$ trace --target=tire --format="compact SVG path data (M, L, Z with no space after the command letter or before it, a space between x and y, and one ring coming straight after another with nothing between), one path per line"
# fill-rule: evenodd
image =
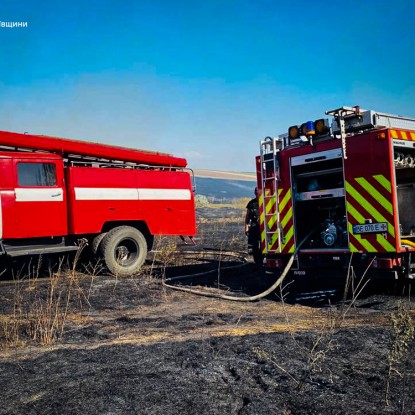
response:
M102 240L104 239L107 234L107 232L105 232L98 235L94 238L92 240L91 245L91 249L94 255L98 255L101 251L100 250Z
M141 232L135 228L128 226L119 226L109 231L103 239L101 243L101 250L105 264L110 272L115 275L122 276L126 276L134 274L139 271L147 256L147 243L145 238Z

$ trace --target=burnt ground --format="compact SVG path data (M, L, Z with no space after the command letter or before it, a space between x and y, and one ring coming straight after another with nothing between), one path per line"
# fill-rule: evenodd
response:
M119 278L92 271L61 272L58 287L50 296L54 278L39 279L33 268L25 280L3 281L0 287L1 333L0 368L1 414L323 414L415 414L415 342L410 340L415 314L409 294L399 298L377 289L372 281L354 303L350 298L340 302L342 290L326 281L306 287L306 291L294 292L289 284L282 292L287 301L281 300L281 291L256 302L235 302L189 294L163 287L163 279L215 270L210 274L169 281L176 285L192 285L194 289L212 292L226 292L239 296L256 294L272 283L274 277L264 275L249 263L245 265L235 252L244 250L241 208L215 211L199 210L199 244L214 249L203 253L181 246L178 253L173 240L163 239L139 276ZM51 344L39 344L39 333L47 328L51 316L64 323L62 335L58 329ZM51 297L66 313L54 313L45 306ZM28 307L44 310L43 319L28 312ZM8 319L12 314L20 323L17 330Z

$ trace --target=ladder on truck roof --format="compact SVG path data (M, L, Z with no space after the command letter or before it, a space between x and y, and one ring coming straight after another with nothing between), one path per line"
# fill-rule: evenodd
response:
M361 109L359 106L351 107L344 106L333 110L326 111L326 114L333 116L335 121L332 125L333 133L337 133L341 131L341 126L339 122L344 121L344 128L346 133L356 131L375 128L385 128L415 130L415 119L398 115L389 114L371 110L367 110Z
M333 134L339 134L342 141L343 158L347 160L346 143L346 138L348 134L378 128L385 128L415 130L415 119L390 114L382 113L371 110L363 110L358 106L350 107L345 106L332 110L326 112L326 114L333 116L332 129Z
M44 151L58 154L67 158L75 158L96 161L102 160L114 162L122 162L140 164L147 164L151 166L163 166L184 168L188 164L184 158L176 157L166 153L155 152L144 150L133 149L111 145L76 140L45 136L15 133L13 132L0 131L0 146L21 150Z
M262 187L262 191L260 203L263 207L263 217L265 252L276 251L272 248L278 240L278 251L281 252L281 246L284 242L284 236L280 225L278 205L278 182L280 178L279 152L284 148L284 138L277 138L267 137L260 142L261 183Z

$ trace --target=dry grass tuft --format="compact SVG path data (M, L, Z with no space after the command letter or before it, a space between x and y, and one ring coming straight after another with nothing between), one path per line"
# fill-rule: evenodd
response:
M22 346L28 342L44 345L51 344L62 337L72 303L78 306L90 306L89 300L94 274L87 275L91 282L85 291L81 284L86 275L76 271L76 267L83 249L87 244L82 241L71 269L64 269L62 259L56 271L49 270L49 278L40 278L40 273L42 258L40 257L35 267L29 266L27 275L23 277L17 275L14 280L14 290L12 294L12 312L0 316L0 345L4 348Z

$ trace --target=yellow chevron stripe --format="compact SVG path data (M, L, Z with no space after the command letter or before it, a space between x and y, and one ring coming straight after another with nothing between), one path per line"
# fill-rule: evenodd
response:
M277 220L277 217L275 213L274 215L269 218L267 222L268 229L271 230L273 226Z
M278 232L275 232L272 236L270 241L268 243L268 249L273 246L278 239Z
M359 223L364 223L365 219L350 203L350 202L347 201L346 204L347 208L347 212L351 214L357 221Z
M348 226L348 228L349 234L356 238L366 249L369 252L374 252L376 251L374 247L365 239L362 239L360 235L358 234L353 234L353 226L349 221ZM347 211L360 223L364 223L365 219L348 201L347 203ZM358 251L356 247L354 252Z
M262 223L261 241L265 247L264 249L266 253L271 249L269 249L278 238L278 233L273 234L270 240L267 237L267 231L269 231L275 223L277 218L275 214L269 217L266 216L273 212L272 211L276 206L276 196L270 196L272 193L272 189L266 188L264 191L264 208L263 212L260 216L260 224ZM266 244L267 240L269 242ZM275 213L276 209L274 209Z
M362 196L346 181L346 191L374 218L378 222L386 222L388 225L388 231L394 238L395 236L394 227L387 221L385 217L381 214Z
M264 224L265 222L265 213L263 207L264 207L265 199L265 195L267 191L265 188L264 190L261 194L259 200L260 215L259 217L260 229L262 229L260 236L261 243L261 247L265 240L265 234L266 232Z
M265 237L266 235L264 230L261 234L261 243L265 243Z
M401 138L405 140L408 140L408 137L405 131L401 131Z
M279 212L282 212L283 210L287 204L291 199L291 192L289 189L281 202L280 200L279 207Z
M261 227L265 222L265 214L262 210L261 214L260 212L259 221Z
M271 197L268 201L265 207L265 213L268 214L269 214L273 206L275 206L276 199L275 197Z
M348 226L348 230L350 235L353 235L354 238L358 240L361 245L365 248L367 252L376 252L376 250L367 240L362 238L359 234L353 234L353 226L349 221Z
M350 241L349 246L349 248L351 252L359 252L359 251Z
M294 233L294 228L292 225L291 227L285 235L285 242L283 246L285 247L292 238Z
M395 247L388 242L385 237L380 234L377 234L376 237L378 243L384 248L386 252L394 252L396 251ZM360 223L364 223L365 218L347 201L347 211ZM366 246L364 242L368 243L366 239L362 239L360 235L353 234L353 227L349 222L349 233L351 233L370 253L370 251ZM352 244L350 244L350 250L353 252L358 252L357 248L353 247L355 250L352 249ZM390 224L388 222L388 229ZM369 245L374 249L370 243Z
M415 141L415 133L414 132L410 132L411 139L414 141Z
M399 138L396 130L391 130L391 134L392 138Z
M293 210L291 209L290 208L280 222L282 227L284 228L291 218L292 218L293 214Z
M384 208L391 214L393 213L393 208L391 203L368 182L365 178L361 177L355 179L362 187L376 199L377 199Z
M373 175L374 179L378 181L390 194L391 192L391 182L388 180L382 175Z
M383 235L379 234L377 234L376 237L377 242L384 248L386 252L392 252L396 251L395 247L390 244Z

